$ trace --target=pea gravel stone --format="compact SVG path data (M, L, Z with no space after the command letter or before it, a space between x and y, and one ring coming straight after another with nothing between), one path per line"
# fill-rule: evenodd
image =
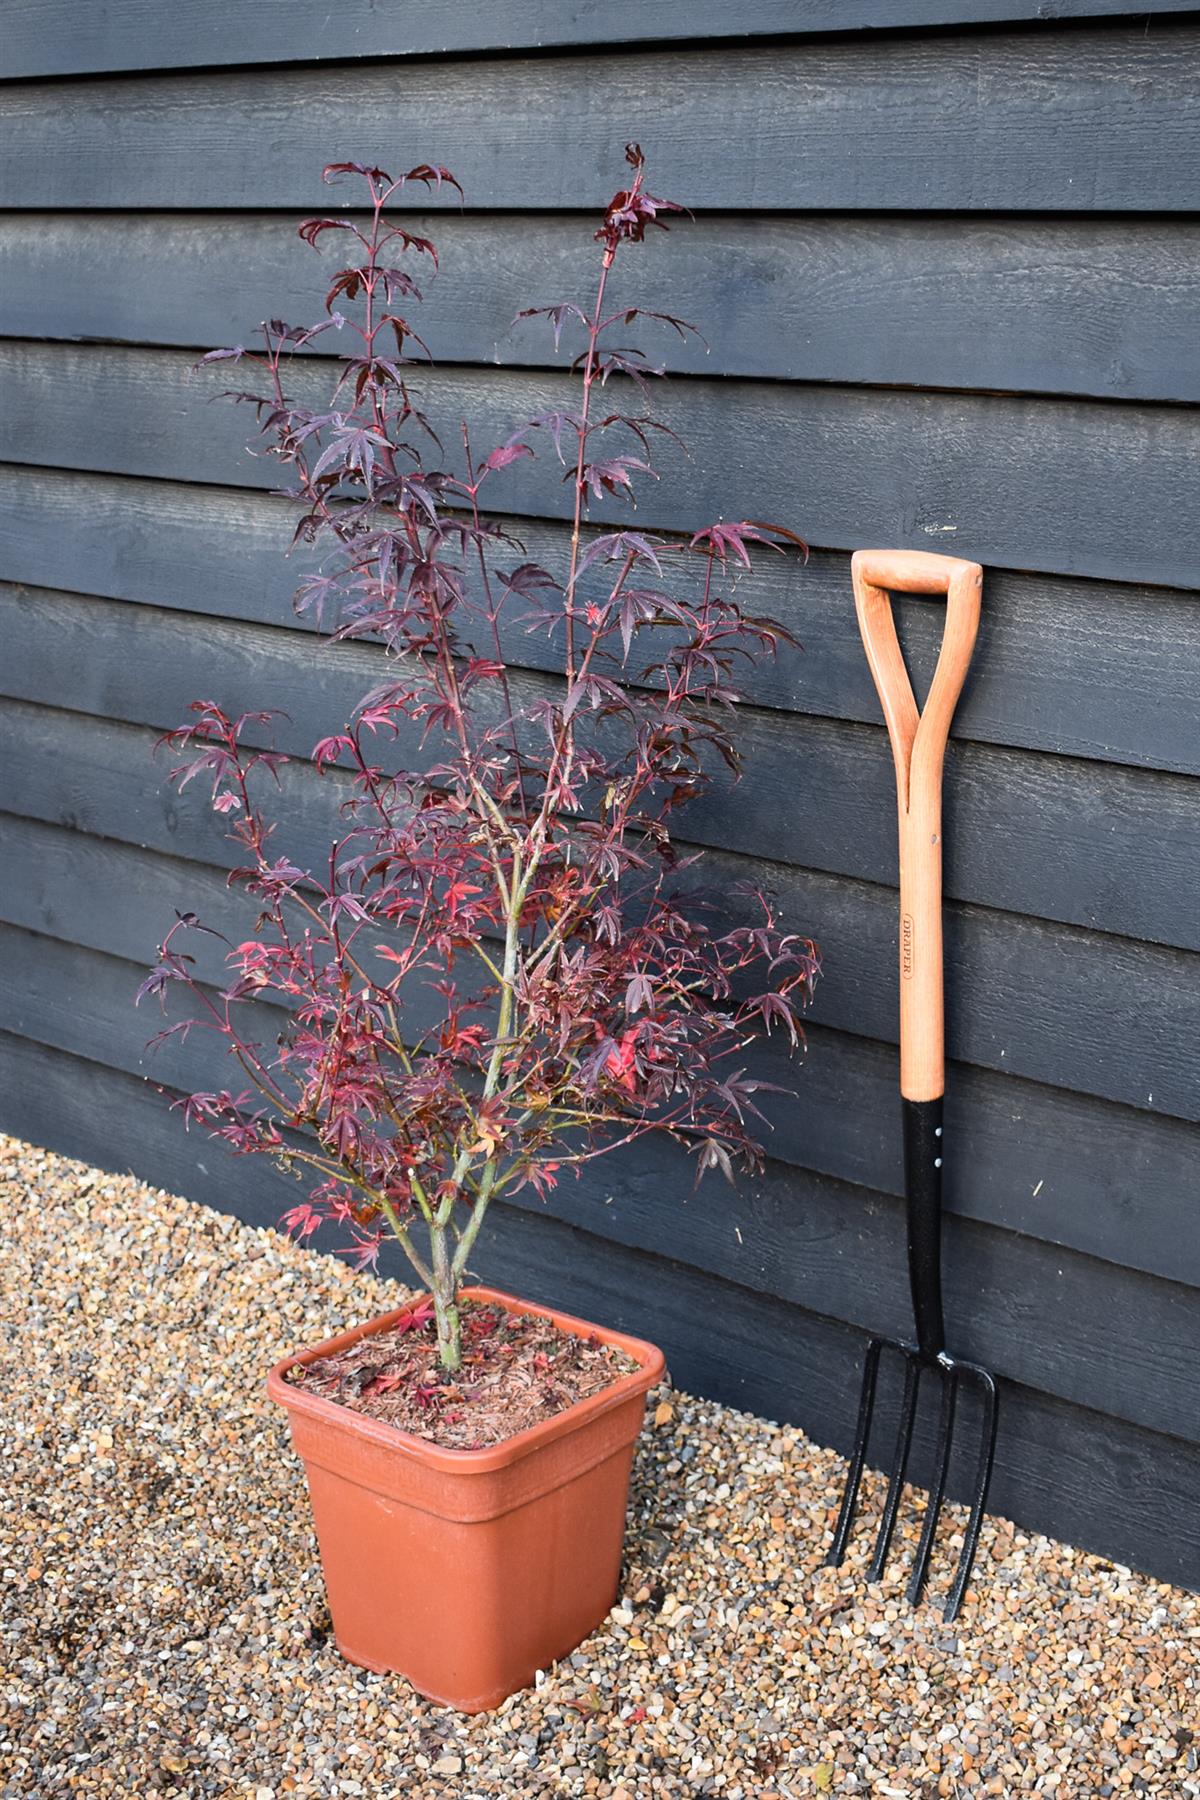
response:
M985 1526L975 1585L953 1631L932 1608L908 1614L897 1569L885 1590L864 1584L865 1530L844 1570L821 1568L844 1465L795 1430L677 1393L655 1393L637 1463L626 1571L618 1607L583 1647L493 1714L467 1721L417 1698L402 1680L355 1671L333 1649L303 1480L281 1415L264 1400L262 1374L281 1353L398 1303L398 1289L180 1199L0 1137L0 1299L6 1379L0 1418L0 1794L7 1800L100 1795L117 1800L479 1800L496 1795L597 1796L599 1800L770 1800L824 1794L922 1800L992 1795L1084 1800L1143 1795L1200 1800L1200 1599L992 1518ZM964 1514L949 1508L943 1562L952 1556ZM881 1483L871 1481L864 1501L878 1509Z

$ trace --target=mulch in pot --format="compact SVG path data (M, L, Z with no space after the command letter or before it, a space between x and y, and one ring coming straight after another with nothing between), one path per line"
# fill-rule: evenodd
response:
M494 1304L462 1301L462 1367L453 1377L440 1367L432 1302L421 1305L390 1330L364 1337L344 1350L292 1367L287 1378L296 1386L447 1449L479 1449L494 1445L559 1414L615 1382L636 1366L628 1356L594 1336L582 1337L562 1331L549 1318L536 1314L513 1314Z

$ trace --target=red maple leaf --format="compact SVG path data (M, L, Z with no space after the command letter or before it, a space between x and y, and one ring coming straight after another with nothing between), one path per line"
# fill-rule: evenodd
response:
M393 1390L403 1382L404 1376L399 1372L378 1376L367 1391L374 1394L383 1394Z
M434 1305L431 1299L422 1301L402 1317L393 1328L400 1334L424 1328L434 1316Z

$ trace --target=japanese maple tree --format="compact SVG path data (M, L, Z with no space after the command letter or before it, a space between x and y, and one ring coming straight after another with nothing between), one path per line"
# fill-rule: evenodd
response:
M232 716L207 700L166 740L185 754L172 779L204 778L241 854L230 879L257 902L257 923L244 942L228 945L229 984L217 994L199 980L185 940L206 927L189 912L170 930L141 994L183 984L194 1006L159 1038L203 1026L223 1037L239 1073L227 1089L176 1102L240 1153L263 1153L309 1176L311 1192L285 1219L299 1237L340 1221L364 1263L393 1235L433 1299L442 1367L460 1364L458 1290L490 1202L527 1185L544 1194L568 1172L656 1130L694 1151L698 1174L758 1163L759 1089L740 1061L752 1040L776 1030L794 1047L818 962L813 944L783 930L762 894L744 894L736 921L704 899L672 836L675 814L704 791L717 761L737 771L735 666L773 653L785 631L740 609L732 589L752 546L801 540L756 520L714 524L680 539L628 529L586 529L590 506L604 497L632 498L667 430L642 410L655 367L626 340L637 323L688 333L684 320L608 302L609 275L617 255L681 209L647 192L640 150L629 146L630 179L603 215L591 300L526 311L579 343L570 405L534 418L480 455L465 424L451 455L432 433L410 386L423 346L408 316L437 260L435 245L392 220L387 204L412 185L458 188L447 169L421 164L395 181L379 168L334 163L324 177L360 182L366 205L352 216L308 219L299 230L311 245L340 232L351 250L316 325L265 324L261 349L211 352L254 369L248 400L302 510L296 537L326 553L296 598L334 638L376 642L386 677L311 755L317 769L345 768L354 784L326 864L303 869L279 851L258 794L281 759L262 745L271 714ZM538 567L489 508L497 472L540 449L561 464L572 507L560 569ZM350 339L321 411L287 397L294 356L331 329ZM557 678L523 676L504 649L520 631L545 631L556 650ZM282 1009L269 1048L260 1040L264 998Z

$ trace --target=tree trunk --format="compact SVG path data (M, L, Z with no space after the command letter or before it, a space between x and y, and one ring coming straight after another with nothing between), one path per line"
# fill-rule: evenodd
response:
M457 1293L457 1282L453 1272L446 1231L443 1227L432 1232L433 1281L432 1285L440 1363L447 1372L455 1373L461 1368L461 1332Z

